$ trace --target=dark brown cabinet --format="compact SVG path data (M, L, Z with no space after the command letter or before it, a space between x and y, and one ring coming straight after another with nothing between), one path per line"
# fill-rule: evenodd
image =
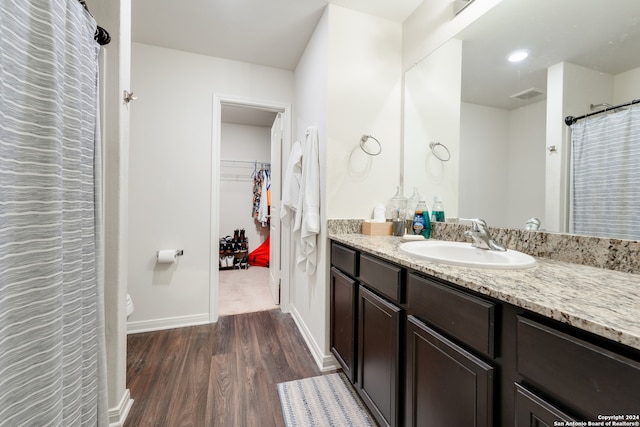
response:
M597 421L600 415L619 415L633 422L640 421L640 351L608 340L580 329L426 274L399 266L382 257L359 251L333 242L331 278L331 350L352 380L359 394L380 425L433 426L538 427L566 425L571 421L583 423Z
M380 297L361 285L359 291L358 324L358 375L357 386L359 393L380 425L396 426L400 424L400 409L399 405L400 395L400 339L401 309Z
M355 280L342 273L334 267L332 267L330 277L330 296L331 300L330 309L330 338L331 351L338 361L347 377L354 383L356 379L355 358L355 331L357 294L358 286Z
M357 371L356 365L357 303L358 283L357 279L359 263L359 253L352 249L332 242L331 249L330 294L330 349L345 373L352 383L355 383Z
M405 425L409 426L468 427L493 427L494 368L473 355L412 316L407 317L406 366Z
M551 427L555 425L559 425L559 422L578 421L578 420L566 414L535 394L519 384L515 384L515 427Z
M407 279L408 310L418 318L433 325L440 330L477 351L490 357L494 358L495 303L490 302L468 294L428 278L411 273Z
M582 420L597 421L599 415L614 414L636 416L640 415L640 362L629 358L551 326L519 315L517 321L517 371L529 383L554 401L576 414L581 415Z

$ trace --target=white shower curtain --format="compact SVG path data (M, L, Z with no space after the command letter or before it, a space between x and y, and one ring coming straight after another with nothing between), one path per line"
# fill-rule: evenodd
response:
M585 235L640 240L640 221L638 217L640 210L640 107L633 107L614 113L608 113L579 121L571 126L572 144L572 204L571 211L573 232Z
M95 146L97 91L97 56L99 47L93 39L97 24L76 0L0 0L0 426L83 426L108 424L107 416L105 363L103 303L99 275L96 205L94 170L100 148Z

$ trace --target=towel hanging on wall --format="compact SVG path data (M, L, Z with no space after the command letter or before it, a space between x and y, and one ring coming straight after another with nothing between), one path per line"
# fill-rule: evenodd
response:
M298 267L310 275L315 273L317 264L317 236L320 231L320 186L319 163L319 150L318 131L315 126L309 126L306 131L303 147L300 190L296 212L294 231L299 238L300 250L296 257Z
M302 146L300 141L296 141L293 145L288 161L283 183L282 200L282 208L280 214L284 224L289 225L294 223L299 198L302 173Z

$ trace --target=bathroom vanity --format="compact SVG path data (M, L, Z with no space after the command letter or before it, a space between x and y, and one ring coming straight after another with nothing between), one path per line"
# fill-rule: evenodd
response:
M640 276L632 274L538 258L536 267L515 271L468 268L423 261L399 252L401 238L389 236L376 237L331 233L331 318L330 322L331 350L367 406L381 425L400 426L547 426L568 425L569 421L585 422L627 421L640 423Z

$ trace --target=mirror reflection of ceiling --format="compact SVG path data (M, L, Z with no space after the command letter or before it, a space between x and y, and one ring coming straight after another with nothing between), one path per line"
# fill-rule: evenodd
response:
M549 66L564 61L614 75L640 66L640 0L505 0L460 33L456 38L463 40L462 91L462 101L509 110L525 105L528 101L509 98L513 95L531 88L540 90L544 93L529 100L535 102L544 99L546 91L546 71ZM532 54L520 64L511 64L506 59L509 53L518 49L528 49Z

